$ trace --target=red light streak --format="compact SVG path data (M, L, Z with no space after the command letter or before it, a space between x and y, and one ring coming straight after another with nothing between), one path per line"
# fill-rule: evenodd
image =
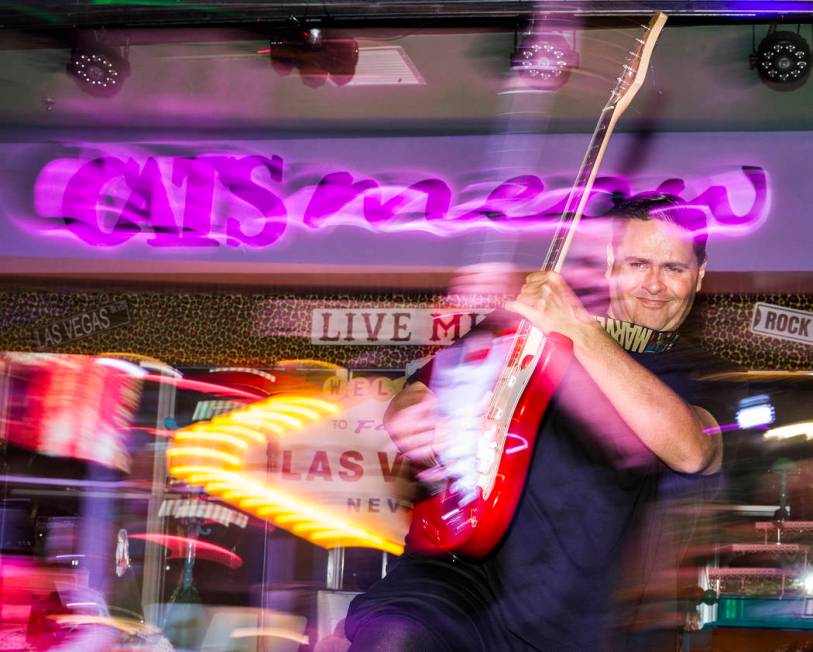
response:
M183 389L223 396L230 396L238 398L248 399L254 401L266 398L265 394L258 392L251 392L220 384L188 379L148 374L142 380L168 384Z
M182 558L186 557L186 549L189 544L193 544L196 558L204 559L222 564L232 569L240 568L244 562L239 556L227 549L212 543L192 538L173 535L146 534L129 534L130 539L142 540L165 546L169 552L168 559Z

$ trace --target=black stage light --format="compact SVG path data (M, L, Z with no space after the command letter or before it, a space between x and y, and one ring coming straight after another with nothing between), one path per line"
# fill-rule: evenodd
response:
M787 31L776 31L773 26L750 57L750 65L752 69L756 69L761 80L772 89L779 91L786 91L795 90L805 83L810 74L811 60L811 51L808 42L798 33Z
M303 83L314 88L322 85L329 79L337 85L347 84L354 76L359 55L358 43L353 38L342 38L325 35L322 29L316 27L302 28L297 21L293 28L284 30L271 38L269 50L272 66L280 75L287 75L295 68L299 70Z
M67 66L67 72L74 77L80 88L91 95L102 97L109 97L118 93L130 71L130 67L125 55L115 47L102 47L100 48L74 48L71 53L71 59Z
M539 90L557 90L569 79L570 71L578 66L579 58L574 46L570 44L562 32L538 32L532 31L522 35L519 44L515 48L511 58L512 70L531 82L533 87Z

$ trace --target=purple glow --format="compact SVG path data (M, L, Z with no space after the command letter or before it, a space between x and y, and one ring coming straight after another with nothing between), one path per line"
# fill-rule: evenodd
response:
M477 184L475 198L453 206L454 194L447 181L429 176L412 183L386 185L371 177L355 177L349 170L320 174L320 181L307 183L295 189L283 184L285 164L282 157L217 155L189 157L147 157L140 162L136 158L105 155L90 160L57 158L42 169L34 187L35 209L44 222L31 227L50 234L69 234L95 247L116 247L143 233L150 247L195 248L220 246L262 248L278 243L289 226L314 230L343 224L381 232L425 231L440 236L471 229L496 229L510 231L545 231L552 228L564 207L567 189L547 189L544 181L536 175L517 175L495 185ZM663 191L681 196L687 208L702 210L709 218L708 232L748 233L763 223L771 204L766 172L760 167L743 166L738 175L729 175L724 184L714 182L694 198L682 197L687 185L683 179L670 178L635 194L628 179L617 176L597 177L585 216L604 213L614 192L634 197ZM749 197L750 207L738 213L732 208L731 197ZM469 185L458 194L466 197L473 189Z
M713 435L719 432L724 432L745 429L738 423L732 423L730 424L724 424L717 426L706 428L702 431L706 434ZM760 424L748 428L748 429L761 430L768 430L769 426L766 424Z

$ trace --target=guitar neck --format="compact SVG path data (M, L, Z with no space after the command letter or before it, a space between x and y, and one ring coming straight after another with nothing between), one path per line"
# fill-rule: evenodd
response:
M614 124L611 112L605 109L593 134L588 148L577 175L576 180L568 196L563 213L559 221L541 271L549 271L560 272L588 199L599 167L611 135Z
M568 196L565 207L554 234L553 239L541 269L545 271L560 272L591 192L594 181L616 123L643 83L654 46L666 20L666 15L658 11L645 28L643 38L636 39L639 46L631 51L608 101L602 111L574 183Z

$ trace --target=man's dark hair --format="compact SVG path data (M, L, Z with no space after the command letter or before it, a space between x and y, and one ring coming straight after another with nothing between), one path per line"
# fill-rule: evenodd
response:
M706 260L707 220L704 210L685 205L680 198L669 194L651 194L632 198L614 199L614 205L608 212L608 216L613 218L613 231L612 244L615 249L623 237L626 221L633 219L644 221L656 220L675 225L691 234L693 250L699 266Z

